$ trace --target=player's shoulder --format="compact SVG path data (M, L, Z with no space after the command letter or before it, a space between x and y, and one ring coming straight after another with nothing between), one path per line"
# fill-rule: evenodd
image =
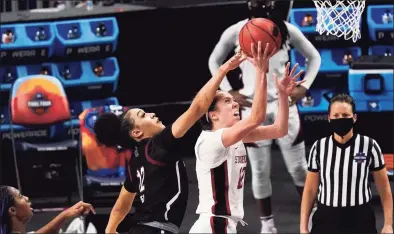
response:
M301 32L301 30L296 26L290 23L285 21L285 25L289 33L290 34L299 32L300 34Z
M248 21L248 19L243 19L245 20L242 20L236 23L229 26L226 30L227 31L235 32L239 32L242 28Z
M296 27L296 26L286 21L284 21L284 22L287 28L288 27Z
M225 129L226 128L222 128L215 131L205 130L202 131L197 140L197 145L200 147L204 145L208 147L209 147L213 144L221 142L220 143L222 144L221 138L222 134Z
M203 130L200 134L199 139L203 140L207 140L219 137L221 137L221 135L224 129L218 129L220 130L213 131L207 130Z
M240 21L235 24L236 25L238 25L236 26L241 28L250 20L247 18L245 19Z

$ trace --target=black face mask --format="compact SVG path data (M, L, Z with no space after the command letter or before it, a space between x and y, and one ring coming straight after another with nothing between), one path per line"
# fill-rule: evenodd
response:
M350 132L354 125L354 121L353 118L340 118L338 119L331 119L329 123L332 131L342 137L343 137L348 133Z
M270 3L272 4L266 5L261 4L254 6L250 6L249 9L250 17L259 18L269 18L274 12L275 8L275 4L274 3Z

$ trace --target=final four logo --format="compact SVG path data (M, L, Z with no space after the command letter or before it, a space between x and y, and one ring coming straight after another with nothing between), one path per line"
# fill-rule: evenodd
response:
M367 157L364 152L360 152L358 153L354 156L354 160L358 163L359 163L359 164L364 162L365 161Z
M40 115L44 114L52 105L52 101L48 100L47 96L42 93L38 92L29 100L27 104L28 106L35 114Z

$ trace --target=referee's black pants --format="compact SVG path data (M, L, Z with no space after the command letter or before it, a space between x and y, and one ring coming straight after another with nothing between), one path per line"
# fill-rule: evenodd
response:
M312 227L311 234L322 233L353 233L357 234L364 233L377 233L376 224L376 220L374 212L372 208L369 203L364 204L359 206L349 207L329 207L319 203L317 209L312 218Z

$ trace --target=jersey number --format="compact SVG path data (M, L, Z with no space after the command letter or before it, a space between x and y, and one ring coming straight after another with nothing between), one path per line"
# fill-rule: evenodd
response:
M139 186L139 190L141 194L145 189L144 182L144 178L145 174L144 171L144 167L141 167L140 170L137 170L137 177L138 177L140 181ZM142 203L144 203L144 195L141 195L140 198Z
M240 170L239 180L238 182L237 189L239 189L243 188L244 181L245 175L246 167L241 167Z

